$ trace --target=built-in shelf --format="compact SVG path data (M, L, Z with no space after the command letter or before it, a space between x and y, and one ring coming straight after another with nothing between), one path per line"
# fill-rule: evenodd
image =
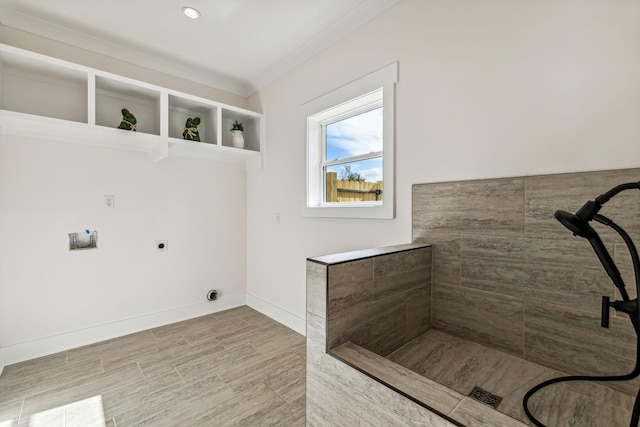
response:
M160 136L161 125L160 120L161 91L147 88L113 79L96 75L95 80L95 115L96 125L112 128L119 126L123 117L121 110L126 107L137 119L136 132Z
M201 122L197 129L202 143L217 144L217 127L216 125L219 121L217 115L220 110L217 106L179 96L169 95L169 137L183 140L183 133L187 119L192 118L200 118Z
M222 111L222 118L221 120L223 129L227 131L222 133L222 146L231 147L231 135L229 131L231 128L235 120L236 120L244 124L244 135L245 145L244 149L260 152L260 128L261 118L257 116L246 114L245 112L238 110L226 109Z
M160 160L170 156L182 156L233 162L244 162L248 168L261 168L264 143L263 118L262 114L120 76L5 45L0 44L0 124L3 133L47 138L122 149L148 152L151 159ZM232 147L230 129L235 119L244 124L245 147L241 149ZM201 122L198 128L201 142L182 139L187 118L199 117ZM122 119L122 108L127 108L137 119L136 132L117 129Z
M88 76L86 72L62 66L54 62L42 61L32 57L0 50L0 60L2 84L0 95L0 108L4 110L83 123L87 123L88 113L87 108L88 86Z

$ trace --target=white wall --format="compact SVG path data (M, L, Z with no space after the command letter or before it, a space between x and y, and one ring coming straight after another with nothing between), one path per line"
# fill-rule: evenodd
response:
M238 305L244 304L246 288L246 178L244 165L173 157L155 163L144 153L4 135L0 146L0 366L55 351ZM98 230L98 249L69 252L68 233L86 230ZM221 290L221 300L206 302L206 292L213 287ZM155 240L167 239L169 250L165 253L155 252ZM115 209L107 209L103 203L103 195L115 195Z
M251 171L248 177L248 295L290 315L296 327L305 316L305 257L411 241L411 185L415 183L635 167L640 166L640 0L430 0L404 0L392 9L249 99L252 106L265 111L267 150L264 170ZM299 114L301 104L394 61L399 60L399 79L396 97L396 220L311 219L301 217L305 176L304 118ZM276 224L275 213L281 213L281 225Z

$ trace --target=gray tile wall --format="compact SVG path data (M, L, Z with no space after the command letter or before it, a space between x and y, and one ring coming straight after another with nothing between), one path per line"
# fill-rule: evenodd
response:
M434 327L448 332L566 372L578 374L622 374L632 369L635 356L635 335L627 316L612 314L611 330L599 328L601 295L614 296L614 286L600 265L588 242L571 234L552 215L558 209L574 213L588 200L592 200L616 185L640 180L640 169L541 176L413 185L413 242L432 244L433 276L432 322ZM640 193L630 189L614 198L599 212L620 224L640 245ZM621 270L631 297L635 297L632 266L624 244L614 231L595 223L596 228Z
M328 281L328 347L333 348L347 342L352 342L380 355L385 356L429 329L431 314L431 247L425 247L327 266ZM310 266L307 274L315 281L317 267ZM310 308L315 314L319 314L315 307L318 302L310 301Z
M407 426L453 427L455 425L377 381L326 353L327 334L327 320L325 308L327 299L327 284L330 273L330 266L307 261L307 344L306 387L306 426ZM429 386L422 385L421 394L429 396L429 402L436 405L442 413L470 427L481 427L491 425L509 427L524 427L524 424L460 394L458 403L450 401L458 394L449 390L444 390L437 382ZM378 365L371 361L367 367L370 372L380 368L390 375L389 365L393 362L384 359L384 364ZM353 273L363 267L364 263L354 267ZM340 294L348 302L348 291ZM339 275L347 274L344 269L340 269ZM408 379L401 375L397 378L401 381ZM401 372L403 367L396 366ZM411 290L405 293L415 292Z
M436 427L447 427L446 421L411 401L338 360L326 354L327 330L326 312L317 309L327 298L328 267L308 260L307 265L307 295L313 295L307 306L307 353L306 422L308 426L329 426L388 425L406 426L417 425L428 425ZM355 273L368 264L371 268L367 269L372 276L373 266L369 263L356 263L352 271L348 268L340 268L332 274L337 278L347 277L351 273ZM344 288L341 296L347 301L350 297L356 300L358 296L351 296Z

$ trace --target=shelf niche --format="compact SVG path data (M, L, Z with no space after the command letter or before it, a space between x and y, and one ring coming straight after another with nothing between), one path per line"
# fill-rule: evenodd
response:
M260 118L256 116L233 110L227 109L222 109L222 146L232 147L231 140L231 134L230 130L235 120L236 120L244 125L243 137L245 141L244 150L247 150L259 152L261 151L260 142L260 136L261 132L260 125Z
M6 52L0 52L0 59L1 98L0 108L4 110L33 115L84 123L88 123L88 76L86 72L66 68Z
M183 135L187 118L193 118L198 117L202 120L198 128L201 143L217 144L217 129L216 125L218 108L216 107L181 97L169 95L169 118L168 122L169 128L169 137L184 140ZM192 142L197 143L197 141L185 140L187 142Z
M123 119L121 110L126 107L137 119L136 132L160 136L160 92L124 82L96 75L96 125L117 128Z

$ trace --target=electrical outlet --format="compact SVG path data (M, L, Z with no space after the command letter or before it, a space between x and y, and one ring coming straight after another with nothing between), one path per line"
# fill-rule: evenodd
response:
M168 250L168 240L156 240L156 251L159 252L167 252Z
M104 206L107 208L111 209L115 208L115 196L113 195L105 195L104 198Z

